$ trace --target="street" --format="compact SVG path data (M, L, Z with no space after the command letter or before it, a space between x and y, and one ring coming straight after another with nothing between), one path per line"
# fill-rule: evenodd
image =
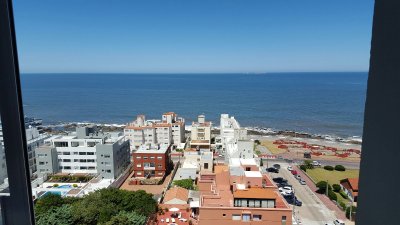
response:
M274 173L269 173L272 178L277 177L282 177L288 180L288 183L292 185L294 189L296 197L303 203L301 207L295 206L294 209L294 214L297 219L303 224L310 225L321 225L327 223L331 223L336 218L333 212L326 207L319 199L310 189L307 185L302 185L298 182L287 168L290 164L280 162L281 168L278 174ZM265 168L262 169L265 171Z

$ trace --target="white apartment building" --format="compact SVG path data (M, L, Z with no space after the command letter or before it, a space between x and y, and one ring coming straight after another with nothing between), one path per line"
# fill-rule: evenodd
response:
M124 130L125 137L130 141L131 150L138 149L142 145L147 145L152 146L161 144L164 145L172 145L176 146L185 141L185 122L183 118L177 116L177 114L173 112L168 112L163 114L161 120L146 120L145 115L138 115L136 120L128 124L127 125Z
M195 148L198 150L205 151L210 150L211 144L211 122L205 121L205 116L203 115L199 115L198 117L198 121L192 123L191 132L191 140L190 144L191 148Z
M96 126L78 127L75 132L67 136L54 136L46 140L47 146L36 149L38 173L70 173L101 174L103 178L110 179L115 179L129 166L130 158L129 143L124 136L118 133L103 133L99 132ZM56 151L57 155L52 154ZM56 156L56 162L53 161Z
M35 149L44 144L44 140L48 138L50 136L44 133L39 133L38 129L34 127L30 127L26 129L27 148L28 154L28 161L29 165L30 175L31 176L37 171L36 164L36 160Z
M225 162L228 163L230 159L236 158L243 159L247 159L254 158L254 141L248 139L247 134L247 130L241 127L237 120L233 116L229 118L229 114L221 114L220 125L220 134L218 138L216 138L217 148L222 150L225 155Z

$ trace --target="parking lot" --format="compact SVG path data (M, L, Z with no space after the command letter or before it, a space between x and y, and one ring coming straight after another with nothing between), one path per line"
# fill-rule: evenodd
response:
M294 214L296 219L301 223L298 224L315 225L322 225L326 223L332 224L332 222L335 218L334 212L328 209L310 189L307 185L301 185L299 182L291 173L287 168L290 165L287 163L279 162L281 168L278 173L269 173L272 178L281 177L288 180L288 183L293 186L294 192L297 198L302 202L302 206L294 206ZM263 172L266 173L266 167L264 167ZM271 167L275 163L269 163Z

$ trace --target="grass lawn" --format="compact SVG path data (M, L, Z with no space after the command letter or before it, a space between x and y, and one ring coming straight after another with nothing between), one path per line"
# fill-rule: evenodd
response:
M308 169L306 173L316 182L329 180L327 182L331 185L340 183L340 180L347 178L354 178L359 176L359 170L356 169L343 171L329 171L322 168L315 168L313 169ZM337 196L337 202L343 202L346 204L350 203L348 199L344 199L340 194L335 192Z
M355 178L359 176L359 170L357 169L348 170L344 171L329 171L322 168L316 168L312 169L307 169L307 173L315 182L324 181L328 180L329 185L335 184L339 184L341 179L350 178Z
M276 154L284 153L288 150L278 148L277 145L273 144L273 141L269 141L263 140L262 142L261 140L261 145L267 148L271 153L275 155Z

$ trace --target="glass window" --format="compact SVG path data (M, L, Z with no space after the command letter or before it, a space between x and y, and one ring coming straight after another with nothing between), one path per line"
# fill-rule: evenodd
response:
M253 220L256 221L261 221L262 215L253 215Z
M241 220L241 215L239 214L232 214L232 220Z
M251 217L251 215L249 214L243 214L242 216L242 220L245 221L250 221Z

